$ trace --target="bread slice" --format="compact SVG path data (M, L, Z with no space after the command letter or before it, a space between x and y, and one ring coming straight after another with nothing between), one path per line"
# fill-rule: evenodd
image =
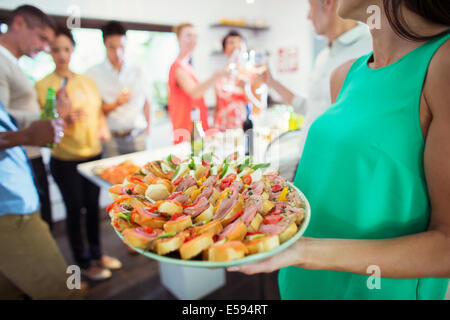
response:
M214 243L213 238L213 234L210 232L206 232L195 238L185 243L180 247L179 251L182 259L185 260L191 259L201 253L202 251L207 249Z
M169 238L164 238L156 240L155 245L155 250L158 255L165 255L171 252L173 252L177 250L183 245L185 238L185 233L181 232L174 236Z
M180 232L186 229L191 226L192 226L192 221L191 216L187 215L183 217L175 220L166 222L163 227L165 232Z
M207 251L207 256L209 261L222 262L231 261L237 259L243 258L248 252L247 247L240 241L229 241L222 244L214 245L210 247Z
M298 230L297 224L294 222L293 222L279 235L280 241L280 243L284 243L296 234Z
M221 222L218 220L214 220L202 226L195 227L192 229L192 233L196 235L198 235L202 234L206 232L210 232L214 234L213 235L219 234L223 229Z
M249 241L246 244L249 254L253 254L265 252L272 250L276 248L280 245L280 243L278 235L268 235L268 236L261 238Z
M118 213L114 213L111 222L111 224L114 228L120 232L121 232L124 230L132 227L127 221L121 218L116 214Z
M248 228L248 232L257 232L263 220L263 218L258 212L252 221L249 225Z
M227 230L223 233L227 233L223 237L230 241L237 240L239 241L244 239L247 233L247 226L240 220L230 225L226 228L231 228L231 230ZM219 238L221 238L220 235Z
M269 200L263 200L263 207L262 211L263 215L267 215L275 206L275 204Z
M133 215L132 222L144 227L148 226L154 229L162 229L164 224L167 222L167 219L162 216L154 215L145 213L143 208L136 208L136 210L137 214L133 213Z
M146 248L150 241L154 240L157 236L163 233L163 231L159 229L154 229L154 233L152 234L146 234L145 232L141 232L140 233L139 228L132 228L128 229L125 229L122 233L124 237L123 240L126 244L137 248L144 249Z
M183 212L183 208L178 202L170 200L165 200L167 201L163 201L158 207L158 212L166 216L172 216L175 214L180 214Z
M155 201L163 200L167 198L170 194L170 193L166 186L162 184L151 184L153 185L149 185L145 193L145 196Z
M195 222L208 221L212 219L214 215L214 212L212 204L211 206L210 204L209 208L204 211L198 216L194 219Z

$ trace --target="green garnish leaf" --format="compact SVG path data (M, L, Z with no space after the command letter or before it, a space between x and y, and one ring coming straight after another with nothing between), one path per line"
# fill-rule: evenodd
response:
M157 240L164 238L168 238L172 237L176 235L176 232L168 232L170 233L165 233L158 236L154 239L149 242L144 250L145 251L149 251L151 249L153 252L154 246Z
M257 164L250 167L254 170L256 170L262 168L266 168L270 166L270 163L260 163L262 164Z

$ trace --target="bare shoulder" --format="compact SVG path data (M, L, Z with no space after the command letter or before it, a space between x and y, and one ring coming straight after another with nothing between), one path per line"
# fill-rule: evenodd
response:
M331 98L333 104L336 100L342 87L346 77L351 67L356 60L357 59L353 59L346 62L338 67L334 70L333 71L330 78L330 84Z
M450 118L450 111L448 107L448 102L450 99L450 76L450 40L447 40L436 52L430 63L426 80L424 86L423 93L432 114L435 115L441 113L446 113Z

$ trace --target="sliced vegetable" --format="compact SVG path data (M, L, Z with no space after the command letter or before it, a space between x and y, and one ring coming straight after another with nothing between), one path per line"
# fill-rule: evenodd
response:
M229 167L229 163L225 163L220 174L220 179L222 179L225 175L227 172Z
M247 239L251 241L252 240L260 239L266 237L267 235L268 234L259 233L261 234L256 234L247 236Z
M238 219L241 215L242 217L242 215L244 211L244 209L241 209L239 212L230 219L229 223L231 223Z
M283 218L282 216L278 215L268 215L270 216L266 216L263 221L264 224L276 224L280 222Z
M156 241L163 238L167 238L172 237L176 235L176 232L168 232L170 233L165 233L158 236L154 239L150 241L144 250L145 251L153 250L154 246Z
M277 200L278 202L282 202L287 200L288 188L284 187L280 195Z
M270 163L262 163L260 164L252 165L251 168L255 170L265 168L270 167Z
M251 185L252 181L251 175L246 175L244 176L243 176L241 180L242 180L243 183L247 185Z

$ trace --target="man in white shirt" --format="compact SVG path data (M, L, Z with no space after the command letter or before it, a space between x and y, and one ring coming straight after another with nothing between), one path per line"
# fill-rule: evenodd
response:
M318 35L322 35L328 38L328 46L320 52L316 60L312 73L308 82L307 96L296 95L272 77L269 70L264 75L264 81L279 94L284 103L292 105L295 111L305 116L303 131L303 143L299 146L301 155L309 127L315 119L325 112L331 105L330 80L333 70L342 64L352 59L357 58L372 51L372 41L368 27L353 20L345 20L339 17L337 13L338 5L338 0L309 0L310 4L310 9L308 17L312 22L315 30Z
M102 28L104 44L106 49L107 57L104 62L91 68L86 73L94 78L102 96L103 102L103 110L107 118L108 125L112 135L112 139L104 144L104 155L108 157L139 151L145 150L150 128L150 101L148 92L148 86L143 72L138 67L131 65L124 61L124 55L126 43L126 30L120 23L112 21L107 24Z
M24 5L13 11L8 19L8 31L0 37L0 98L8 112L12 115L20 129L26 128L33 122L40 119L40 108L34 87L18 65L19 58L25 55L32 58L41 51L50 51L49 47L54 38L55 25L53 21L40 10L32 6ZM46 170L39 147L26 146L26 152L32 166L36 185L39 192L42 218L52 227L50 196Z

